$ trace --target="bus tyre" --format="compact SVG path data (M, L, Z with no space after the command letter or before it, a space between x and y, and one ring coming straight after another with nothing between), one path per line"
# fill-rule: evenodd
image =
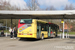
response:
M23 38L18 39L21 40L23 40Z
M57 34L56 37L58 36Z
M44 39L44 35L43 33L41 39L43 40Z

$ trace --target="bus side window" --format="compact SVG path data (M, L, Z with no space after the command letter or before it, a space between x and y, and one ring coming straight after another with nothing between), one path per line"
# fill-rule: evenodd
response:
M41 23L37 22L37 31L39 31L39 28L40 24Z
M37 24L37 31L39 31L39 26Z
M41 25L41 30L44 31L45 31L45 25Z
M48 26L46 25L45 27L45 31L48 31Z

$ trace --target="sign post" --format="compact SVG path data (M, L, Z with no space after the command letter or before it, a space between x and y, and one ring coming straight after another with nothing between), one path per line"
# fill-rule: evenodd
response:
M64 19L61 19L61 23L63 23L63 40L64 38Z

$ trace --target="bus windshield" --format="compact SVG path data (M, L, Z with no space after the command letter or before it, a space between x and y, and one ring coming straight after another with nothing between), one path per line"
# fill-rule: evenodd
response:
M20 23L24 23L28 24L32 23L32 19L22 19L21 18Z

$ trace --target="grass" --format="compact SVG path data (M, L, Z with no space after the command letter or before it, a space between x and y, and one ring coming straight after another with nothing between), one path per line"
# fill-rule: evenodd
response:
M75 32L67 32L71 35L75 35ZM58 32L58 34L62 33L64 32ZM66 34L66 33L65 32L65 34Z
M75 32L69 32L69 34L75 35Z

